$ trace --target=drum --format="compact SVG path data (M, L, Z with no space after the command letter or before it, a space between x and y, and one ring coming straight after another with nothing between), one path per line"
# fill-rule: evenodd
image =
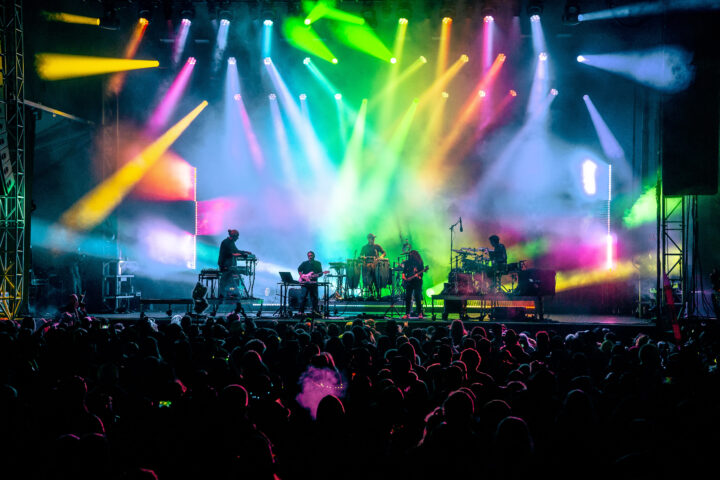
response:
M346 266L347 270L346 275L346 284L348 289L358 289L361 276L361 266L362 264L360 260L348 259Z
M362 274L363 288L369 288L372 284L375 277L375 262L362 262Z
M390 284L390 265L388 259L383 258L376 260L375 273L375 277L378 288L380 289L384 288Z
M487 272L483 272L477 273L473 273L472 278L473 287L477 295L483 295L491 293L492 282L490 277Z

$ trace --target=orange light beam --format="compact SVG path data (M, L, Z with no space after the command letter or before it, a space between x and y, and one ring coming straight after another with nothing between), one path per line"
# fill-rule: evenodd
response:
M149 22L144 18L139 18L133 31L131 38L126 46L123 58L130 59L134 58L136 54ZM121 91L127 72L119 72L113 75L108 83L107 91L116 95Z

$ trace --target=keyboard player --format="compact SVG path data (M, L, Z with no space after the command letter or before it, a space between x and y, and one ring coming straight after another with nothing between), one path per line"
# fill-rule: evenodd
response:
M239 237L239 232L235 229L228 229L228 237L221 242L218 260L218 266L220 271L219 288L219 293L220 297L235 296L239 295L239 283L235 278L235 273L232 268L235 267L238 258L244 258L250 256L251 252L239 250L235 244Z

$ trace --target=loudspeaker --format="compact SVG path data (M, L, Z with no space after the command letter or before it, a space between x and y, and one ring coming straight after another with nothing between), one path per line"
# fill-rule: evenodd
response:
M0 171L3 173L0 179L2 184L4 194L8 195L14 186L15 182L14 173L12 169L12 166L9 148L6 146L0 149Z
M556 278L556 272L552 270L530 269L522 270L518 273L518 285L514 292L515 295L524 296L547 296L555 294Z
M304 290L303 288L293 288L288 290L288 304L291 309L295 310L299 310L302 299L303 298Z
M694 81L683 91L666 95L662 103L662 181L664 195L670 196L691 195L715 195L718 190L718 167L720 143L720 68L716 53L717 44L715 35L718 28L718 14L708 13L681 19L673 18L673 28L668 29L665 44L680 45L693 54ZM675 24L683 26L675 28Z

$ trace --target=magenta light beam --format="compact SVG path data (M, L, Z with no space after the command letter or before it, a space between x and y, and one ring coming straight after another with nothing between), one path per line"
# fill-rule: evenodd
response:
M489 16L486 16L483 25L483 33L482 37L483 41L482 52L482 62L483 72L487 71L491 66L494 60L493 51L493 46L495 27L493 17Z
M248 142L250 153L256 168L259 170L263 168L265 163L262 152L258 142L241 96L239 94L234 97L237 104L245 135Z
M174 64L177 64L182 56L190 29L191 23L190 19L184 18L181 22L177 32L175 36L175 41L173 47L173 60Z
M194 57L190 57L176 77L169 89L152 114L147 124L147 131L152 134L159 132L164 127L175 110L187 86L196 62Z

